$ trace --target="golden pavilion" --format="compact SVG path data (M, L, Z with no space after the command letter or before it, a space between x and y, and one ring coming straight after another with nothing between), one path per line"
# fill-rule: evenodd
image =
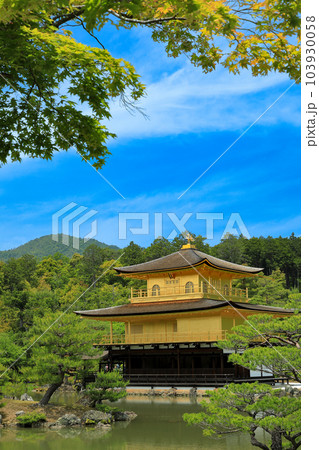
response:
M190 385L194 386L221 385L226 382L258 379L263 376L262 372L254 373L240 366L236 366L228 361L228 352L216 347L216 342L225 339L233 326L241 324L251 315L262 313L268 313L278 317L283 317L293 312L282 308L250 304L248 289L243 290L232 286L233 280L255 276L263 269L240 265L225 261L199 251L189 242L178 251L169 255L147 262L130 266L114 268L120 276L137 279L145 281L145 289L131 289L130 303L96 310L75 311L83 318L110 322L110 332L99 345L104 351L99 368L111 370L115 367L120 367L125 378L129 380L131 385ZM125 334L118 335L113 332L113 322L121 322L125 324Z

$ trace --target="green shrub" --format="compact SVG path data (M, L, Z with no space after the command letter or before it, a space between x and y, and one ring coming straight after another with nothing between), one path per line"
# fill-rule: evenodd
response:
M105 424L110 424L112 421L112 419L104 420L104 419L100 421L100 423Z
M96 423L94 420L90 419L86 419L85 424L88 425L95 425Z
M94 408L100 411L105 413L109 413L112 414L114 412L119 412L123 411L121 409L116 407L112 407L108 405L102 404L97 404Z
M118 400L126 396L126 391L125 389L128 383L123 378L121 374L116 371L104 373L100 372L97 374L95 382L88 384L86 391L86 393L89 397L94 405L101 404L103 400L107 400L113 402Z
M32 425L38 424L46 421L46 417L45 414L41 413L30 413L28 414L24 414L20 416L17 417L18 424L23 427L32 427Z

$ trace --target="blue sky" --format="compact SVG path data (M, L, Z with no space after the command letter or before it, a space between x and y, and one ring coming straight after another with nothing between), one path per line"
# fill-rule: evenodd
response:
M124 199L115 191L86 163L74 151L57 153L52 161L24 159L22 163L10 164L0 169L0 250L15 247L37 237L51 233L52 214L72 202L97 211L96 217L98 229L96 239L123 247L131 240L147 246L156 236L154 230L154 213L163 213L163 234L166 238L175 228L166 213L173 213L180 218L186 213L192 214L185 227L196 234L205 234L205 222L195 218L196 213L223 213L223 220L215 220L214 237L209 244L218 243L232 213L238 213L251 236L288 236L293 232L300 235L300 87L294 85L250 130L179 199L181 194L293 83L287 76L277 74L254 78L246 71L235 77L222 68L206 75L189 64L186 58L168 59L162 46L152 42L148 30L123 31L117 32L107 27L99 33L99 38L114 56L126 59L133 63L147 86L147 97L139 103L148 116L148 120L138 113L132 115L115 102L112 108L113 119L107 123L108 128L118 134L118 138L108 144L112 154L101 173L126 198ZM119 239L118 227L119 213L150 213L150 229L148 234L140 235L127 234L127 240ZM85 32L77 31L76 38L84 43L96 44ZM90 231L90 222L81 227L81 237ZM138 228L140 221L131 221L130 226Z

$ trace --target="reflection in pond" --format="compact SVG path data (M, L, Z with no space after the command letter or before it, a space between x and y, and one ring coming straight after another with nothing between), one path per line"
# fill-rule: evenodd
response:
M121 408L135 411L139 416L130 423L121 422L114 424L111 431L93 428L79 429L63 429L54 431L45 429L0 429L0 449L11 450L88 450L94 439L94 450L116 449L121 450L179 449L192 450L202 449L219 450L253 450L248 434L236 433L220 438L207 438L202 436L202 430L196 427L189 427L181 420L184 412L198 412L201 406L195 401L185 397L175 399L144 397L131 397L115 403Z

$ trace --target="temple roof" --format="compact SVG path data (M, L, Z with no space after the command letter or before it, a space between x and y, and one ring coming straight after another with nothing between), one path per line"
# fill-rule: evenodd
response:
M135 304L128 304L112 307L93 310L79 311L75 311L75 313L84 317L99 318L103 317L108 318L122 316L132 316L150 314L157 314L183 312L205 310L209 310L231 306L236 309L264 312L290 314L294 312L292 310L276 307L229 301L221 301L204 298L199 300L176 301L166 302Z
M97 360L105 358L109 355L109 351L104 351L100 354L92 356L88 355L84 355L82 356L82 360Z
M240 273L256 274L262 271L264 268L255 268L232 263L212 256L204 253L194 248L182 248L182 249L169 255L147 262L125 267L115 267L115 270L120 274L146 273L166 271L169 270L189 268L195 266L205 263L209 266L216 269L233 272Z

